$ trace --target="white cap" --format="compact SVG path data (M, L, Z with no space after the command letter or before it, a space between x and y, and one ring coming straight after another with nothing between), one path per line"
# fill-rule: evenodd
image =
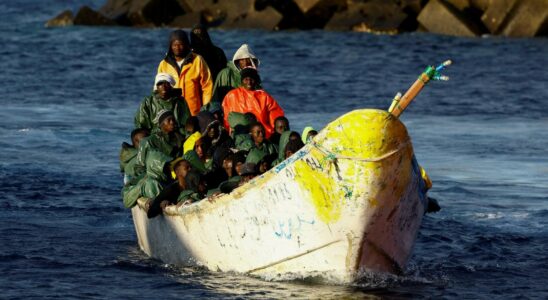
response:
M173 77L170 74L166 73L158 73L155 78L154 89L155 90L157 90L157 84L163 81L164 81L168 82L173 88L175 85L175 81Z

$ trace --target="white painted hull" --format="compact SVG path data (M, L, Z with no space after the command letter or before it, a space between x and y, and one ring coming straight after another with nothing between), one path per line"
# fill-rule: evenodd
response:
M292 276L319 276L337 283L353 282L361 269L396 273L404 267L411 253L426 205L426 199L418 165L413 162L413 150L404 126L399 120L387 118L387 112L372 110L361 110L349 113L328 125L315 139L317 146L309 144L285 162L228 195L216 198L214 202L204 201L181 208L171 206L160 216L149 220L140 205L133 208L132 212L140 247L145 253L166 263L181 265L198 264L215 271L233 271L272 278ZM363 128L363 124L373 124L371 128ZM334 154L339 157L336 161L332 159Z

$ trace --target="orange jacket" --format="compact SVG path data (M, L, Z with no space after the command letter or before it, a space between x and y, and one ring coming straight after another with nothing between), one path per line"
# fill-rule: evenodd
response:
M158 67L158 73L168 73L175 79L176 83L175 87L182 89L182 95L186 100L191 113L193 116L197 115L202 106L210 102L213 84L210 71L204 59L200 55L192 53L189 60L182 65L181 71L179 75L177 69L165 59L161 61Z
M265 128L267 139L274 131L274 123L276 118L284 115L283 109L279 105L273 97L263 90L248 90L243 87L239 87L230 91L225 97L222 104L224 115L224 125L227 130L231 130L228 121L228 116L230 112L234 112L245 113L250 112L254 114L259 122L262 123Z

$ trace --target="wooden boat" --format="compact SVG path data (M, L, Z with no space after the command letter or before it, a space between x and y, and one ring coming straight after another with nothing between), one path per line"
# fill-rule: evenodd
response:
M400 273L410 256L427 204L426 183L421 174L421 169L415 159L410 138L403 123L397 118L429 79L440 77L441 65L437 68L429 67L411 88L402 98L398 97L388 111L368 109L356 110L341 116L321 130L311 143L274 168L228 194L224 194L212 201L204 200L188 206L168 206L162 215L149 220L144 209L145 199L139 199L139 205L131 209L140 247L148 255L167 263L181 265L196 264L215 271L231 271L269 278L320 277L332 282L343 284L353 282L364 271Z
M424 184L419 167L414 158L411 142L404 124L384 110L355 110L332 122L316 136L313 144L308 144L290 158L261 176L227 194L216 198L214 202L205 200L184 207L168 206L163 215L149 220L143 208L144 199L139 200L140 205L133 208L132 212L140 247L145 253L166 263L183 265L196 264L204 266L211 270L240 272L272 278L295 275L304 276L318 276L340 283L347 283L355 280L361 269L396 273L404 267L410 255L427 203Z

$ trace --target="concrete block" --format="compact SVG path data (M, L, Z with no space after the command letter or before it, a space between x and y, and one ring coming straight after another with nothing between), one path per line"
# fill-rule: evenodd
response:
M73 21L74 25L102 26L112 26L117 25L116 22L104 16L100 13L94 10L87 6L82 6L77 13Z
M547 34L548 26L548 1L542 0L520 0L516 5L508 17L508 21L501 32L503 35L511 37L532 37Z
M203 19L202 17L202 13L198 11L199 12L192 12L176 17L169 25L169 27L180 28L187 28L191 29L192 28L197 24L198 24L202 23Z
M131 0L108 0L99 10L99 12L110 19L116 21L119 25L130 26L131 24L128 18L128 14L131 2Z
M254 0L232 0L230 1L220 1L212 5L210 5L201 12L205 22L211 27L220 26L225 26L225 24L230 24L250 11L254 10Z
M65 10L55 17L47 21L45 25L47 27L60 27L69 26L73 25L73 14L71 10Z
M476 24L452 6L439 0L431 0L424 8L419 15L418 18L419 23L430 32L434 33L457 36L466 36L471 37L480 35L482 33Z
M347 10L343 12L334 15L332 19L326 24L325 29L330 30L347 30L364 31L378 33L397 33L400 26L407 17L400 6L393 2L375 1L364 3L357 3L349 4Z
M493 2L492 2L482 16L481 19L483 23L489 31L493 34L499 34L501 26L507 17L514 7L518 0L498 0Z
M283 17L277 10L269 6L261 11L252 10L242 15L231 22L227 24L223 24L222 28L256 29L273 30L279 30L278 24L282 21Z
M459 10L462 11L470 7L470 0L444 0L448 3L452 5Z

